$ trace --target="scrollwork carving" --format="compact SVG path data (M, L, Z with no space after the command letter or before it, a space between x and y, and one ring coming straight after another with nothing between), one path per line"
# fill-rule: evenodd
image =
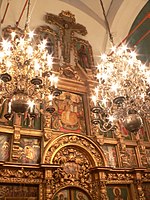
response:
M71 147L65 147L60 150L55 156L53 160L54 164L58 164L62 167L57 169L53 172L51 183L51 192L53 193L58 189L62 187L64 187L72 185L81 187L91 192L91 180L89 172L89 167L90 169L91 165L87 157L81 151L81 149L76 149L70 146ZM72 137L71 136L70 141L76 141L77 138L76 137Z
M51 144L49 149L46 153L45 159L45 163L52 163L52 159L51 159L54 155L56 150L64 146L72 145L79 146L79 147L84 149L85 152L86 150L88 155L89 154L95 163L94 165L103 166L104 166L104 161L102 156L102 152L100 152L97 148L89 139L85 139L84 137L80 135L81 136L74 134L67 134L63 136L58 138L55 142L55 143Z
M43 178L43 173L41 171L29 170L24 170L24 168L20 169L0 169L0 179L1 177L6 178L6 177L9 178L25 178L34 179L38 179Z
M45 141L47 141L51 139L52 135L52 130L48 128L44 128L44 137Z
M120 172L112 172L114 173L108 172L110 173L106 173L106 180L111 181L119 181L117 182L121 181L128 182L128 181L132 181L133 177L134 178L133 174L127 172L123 173L125 172L121 173L122 172L118 173Z
M149 181L150 183L150 173L145 173L143 174L142 175L142 180L145 181Z

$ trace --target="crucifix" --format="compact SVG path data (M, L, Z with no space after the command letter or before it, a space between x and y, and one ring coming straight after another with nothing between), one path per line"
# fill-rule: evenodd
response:
M62 11L58 16L53 14L47 13L45 17L45 21L50 24L53 24L59 27L60 31L60 37L62 49L61 50L61 56L63 57L63 61L66 63L70 63L70 53L72 46L73 41L72 40L73 37L75 32L84 36L88 33L87 32L86 28L82 25L78 23L76 23L75 18L75 17L71 12L67 11Z

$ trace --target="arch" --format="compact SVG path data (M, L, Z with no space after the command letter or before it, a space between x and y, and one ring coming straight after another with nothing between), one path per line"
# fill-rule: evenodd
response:
M92 167L101 166L106 166L106 161L105 156L101 148L99 148L97 144L91 139L86 136L73 133L67 133L69 134L65 134L61 135L52 141L50 141L46 146L43 155L42 163L46 163L53 164L53 160L55 156L62 148L67 147L73 147L76 149L78 149L83 152L84 155L87 155L88 158L91 162Z
M80 0L76 1L64 0L62 1L70 5L71 5L76 8L83 12L84 13L85 13L92 18L97 22L103 27L105 27L105 24L102 18L95 12L89 7L88 7L86 3L84 3ZM98 5L99 7L99 4Z

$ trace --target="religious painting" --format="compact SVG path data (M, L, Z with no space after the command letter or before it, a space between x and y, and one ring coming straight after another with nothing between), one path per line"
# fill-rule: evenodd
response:
M10 146L11 138L9 134L1 133L0 134L0 153L1 151L0 156L0 161L8 161L10 156Z
M3 125L7 125L5 126L10 125L12 125L12 122L8 121L5 117L5 114L8 113L8 101L5 99L1 99L0 102L0 124Z
M8 101L6 100L0 103L0 124L8 126L14 126L12 125L22 126L24 128L38 129L39 131L41 128L41 113L39 113L40 108L41 110L41 105L36 105L36 107L34 111L34 117L32 117L28 111L20 115L20 114L12 112L9 119L4 118L6 117L5 116L8 112Z
M107 162L107 165L110 167L114 167L114 168L118 166L117 156L116 151L115 145L106 145L106 144L102 146L103 151L105 155L105 158Z
M141 127L138 132L138 134L139 135L133 133L132 136L133 140L135 140L139 139L143 141L148 141L148 139L147 132L145 127ZM139 138L136 137L138 136Z
M86 133L85 126L85 118L83 104L83 100L81 95L73 93L63 91L59 98L55 99L54 102L55 111L53 115L52 116L52 128L59 131L66 132Z
M122 132L122 136L123 135L125 140L131 140L132 138L131 133L127 131L128 132Z
M68 200L69 198L69 190L63 189L65 190L62 190L55 195L54 200Z
M42 128L41 125L42 113L41 115L40 111L42 107L42 105L40 104L36 104L36 106L34 106L33 110L34 115L32 116L28 111L26 112L21 116L17 115L19 114L14 114L13 124L17 124L15 123L19 124L17 122L17 118L18 120L20 116L21 119L20 124L23 128L27 128L40 130Z
M106 131L108 132L101 133L105 136L103 137L109 138L113 138L114 134L113 135L113 131Z
M90 197L83 191L77 188L72 188L74 187L70 188L64 189L59 192L55 195L54 200L90 200Z
M143 183L142 186L145 198L145 200L149 200L150 198L150 183Z
M27 200L31 198L32 200L36 200L40 199L38 197L39 191L38 186L34 185L34 186L29 185L27 186L28 185L10 184L0 184L0 200Z
M130 189L126 186L121 185L123 186L118 185L120 186L107 186L107 191L108 199L111 200L131 200L129 190Z
M84 194L86 193L80 190L74 190L74 200L90 200L90 198L86 195L88 194Z
M92 68L94 65L92 50L91 45L88 43L89 42L82 39L76 38L74 40L75 46L76 58L77 56L78 63L84 70L85 71L87 72L88 69L92 69Z
M148 141L147 133L146 128L145 126L146 126L146 123L144 123L145 127L144 125L142 128L141 127L139 131L140 139L145 140L143 141ZM143 119L143 121L144 121L144 120Z
M38 37L37 39L42 40L40 41L45 40L47 41L46 46L46 50L47 48L48 53L55 57L58 57L58 37L55 31L48 26L42 26L38 27L35 31L37 33Z
M122 122L121 121L118 123L121 133L125 140L131 140L132 138L131 133L128 131L127 130L124 126Z
M127 167L128 168L129 167L130 168L131 166L131 168L136 167L137 167L138 163L137 165L137 159L134 147L127 147L125 152L123 153L121 153L121 163L123 167Z
M41 143L39 138L22 137L20 140L18 156L18 162L25 163L36 164L40 162Z
M27 110L26 112L20 115L21 114L16 113L12 113L11 117L9 121L9 125L12 125L10 126L15 125L20 126L24 128L27 128L40 130L41 128L41 112L40 114L38 110L37 113L35 110L34 115L35 113L34 117L31 115L30 114Z

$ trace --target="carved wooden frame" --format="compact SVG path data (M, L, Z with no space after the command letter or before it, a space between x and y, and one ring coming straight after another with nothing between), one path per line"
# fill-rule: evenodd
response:
M8 165L6 164L3 165L0 169L0 183L14 184L27 185L25 186L31 185L33 184L38 186L39 190L39 192L38 196L39 200L43 200L44 193L43 188L43 170L36 168L38 167L31 166L33 167L29 169L29 165L28 167L24 165L14 165L9 163Z
M37 34L37 39L41 36L45 34L48 34L52 39L53 37L54 47L54 51L53 56L54 58L58 58L58 36L56 32L51 28L49 26L45 25L46 26L40 26L35 29L35 31Z
M78 53L77 44L80 45L79 47L83 46L82 45L86 47L88 50L89 58L90 68L91 71L94 66L94 62L92 48L89 42L85 40L80 38L75 37L73 38L74 48L75 54L75 58L77 61L78 65L80 65L82 67L78 62L79 61L78 57ZM88 68L85 69L88 71Z

